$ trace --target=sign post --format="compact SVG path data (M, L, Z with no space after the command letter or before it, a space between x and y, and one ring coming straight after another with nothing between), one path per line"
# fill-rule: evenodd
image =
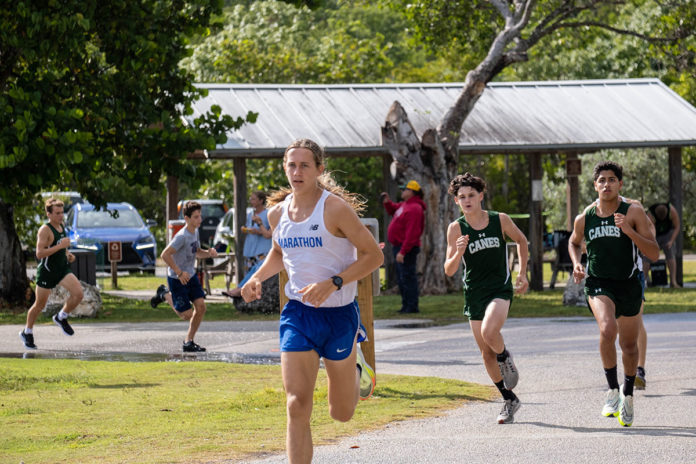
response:
M108 242L108 254L111 265L112 285L112 289L117 289L117 263L122 261L122 246L121 242Z

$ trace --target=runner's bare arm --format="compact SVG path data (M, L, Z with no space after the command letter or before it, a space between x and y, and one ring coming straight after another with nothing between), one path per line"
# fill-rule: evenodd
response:
M586 214L582 213L575 218L573 231L569 239L568 246L569 255L573 264L573 272L574 282L579 283L585 276L585 271L581 262L582 250L582 246L584 239L585 215Z
M446 275L451 276L455 274L461 264L461 260L468 246L469 236L462 236L460 227L458 222L456 221L449 224L447 232L447 243L446 260L444 264L444 271Z

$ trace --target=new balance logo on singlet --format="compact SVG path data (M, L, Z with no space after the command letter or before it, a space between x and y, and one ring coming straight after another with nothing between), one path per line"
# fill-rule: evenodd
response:
M314 224L310 226L310 230L314 231L318 230L319 226L318 224Z
M322 237L288 237L286 238L279 238L278 243L281 248L312 248L323 247Z

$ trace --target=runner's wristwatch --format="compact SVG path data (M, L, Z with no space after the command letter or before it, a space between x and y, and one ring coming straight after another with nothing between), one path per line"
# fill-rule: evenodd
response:
M337 276L332 276L331 279L333 284L337 287L337 291L341 289L343 284L343 280L341 277Z

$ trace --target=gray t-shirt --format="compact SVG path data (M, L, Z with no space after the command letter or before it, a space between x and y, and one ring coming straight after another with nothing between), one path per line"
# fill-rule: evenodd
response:
M199 233L197 228L194 233L190 233L184 226L173 238L169 245L177 251L173 255L174 261L181 271L185 271L191 275L195 275L196 257L196 253L199 248ZM175 272L169 266L168 271L168 277L177 278Z

